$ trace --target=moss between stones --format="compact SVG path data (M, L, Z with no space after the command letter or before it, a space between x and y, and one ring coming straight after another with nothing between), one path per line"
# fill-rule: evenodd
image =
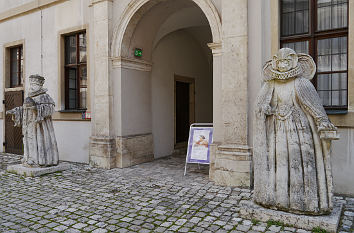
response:
M260 221L256 219L252 219L251 222L255 225L257 225Z
M284 230L285 227L295 227L292 225L286 224L282 222L278 221L276 221L271 219L267 221L267 228L268 228L273 225L280 226L282 231L283 230Z
M316 227L312 229L312 232L317 233L329 233L327 231L319 227Z

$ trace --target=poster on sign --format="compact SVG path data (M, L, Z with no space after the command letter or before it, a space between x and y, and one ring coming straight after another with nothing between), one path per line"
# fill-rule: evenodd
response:
M187 163L192 163L209 164L210 162L210 144L212 143L213 129L212 127L192 127L191 126L190 131L187 154Z

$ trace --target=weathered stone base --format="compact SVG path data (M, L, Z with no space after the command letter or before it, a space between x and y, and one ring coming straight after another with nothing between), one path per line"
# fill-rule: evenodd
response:
M115 139L110 137L91 137L90 140L89 162L91 166L98 167L106 169L111 169L116 167Z
M21 175L28 177L35 177L45 175L43 174L48 174L66 170L69 169L70 169L70 164L66 163L59 163L57 166L43 167L32 168L26 167L21 164L11 165L7 167L7 172L8 172L16 174Z
M330 215L314 216L304 215L300 215L269 209L267 209L256 204L252 201L241 201L240 212L240 216L249 219L254 219L265 222L272 220L281 222L285 224L291 225L297 228L300 228L311 231L314 228L318 227L327 231L335 233L337 230L342 210L342 204L334 202L334 207L332 212Z
M211 144L211 157L210 170L209 175L211 180L220 185L231 186L244 187L249 188L251 185L251 169L252 161L250 149L248 146L238 145L221 145Z
M153 149L153 138L152 134L146 134L142 135L138 135L122 137L118 137L116 140L117 155L116 156L116 166L120 168L128 167L134 165L152 161L154 160Z
M142 135L126 136L114 138L106 137L91 137L90 148L90 155L89 159L92 166L106 169L119 168L129 167L134 165L152 161L154 160L153 149L153 139L152 134L146 134Z

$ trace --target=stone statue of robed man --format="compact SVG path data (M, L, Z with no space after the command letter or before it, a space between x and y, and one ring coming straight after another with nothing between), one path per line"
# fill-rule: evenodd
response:
M6 112L6 114L12 114L16 126L22 126L23 141L24 149L24 156L22 162L23 165L29 167L37 167L58 165L59 160L57 144L51 117L54 111L55 104L52 98L46 93L48 89L42 88L45 80L44 77L37 75L31 75L29 78L29 91L28 96L25 100L23 106L17 107Z
M300 214L320 215L329 213L333 209L332 198L332 179L330 161L330 150L331 140L338 139L335 127L328 118L316 90L310 81L316 72L316 66L312 58L305 54L298 54L290 48L284 48L279 50L272 60L266 63L264 67L264 84L257 99L256 112L254 147L254 201L265 207Z

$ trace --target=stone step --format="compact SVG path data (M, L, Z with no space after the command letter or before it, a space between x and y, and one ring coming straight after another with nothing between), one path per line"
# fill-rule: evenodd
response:
M248 152L252 149L249 146L245 145L226 144L224 145L222 145L218 146L218 150L221 151L240 152Z
M227 159L243 161L247 160L247 161L251 160L251 153L249 152L237 152L221 151L217 151L216 159Z
M249 152L230 151L224 151L218 150L217 153L219 154L230 155L239 156L243 156L247 155L250 156L253 154Z

